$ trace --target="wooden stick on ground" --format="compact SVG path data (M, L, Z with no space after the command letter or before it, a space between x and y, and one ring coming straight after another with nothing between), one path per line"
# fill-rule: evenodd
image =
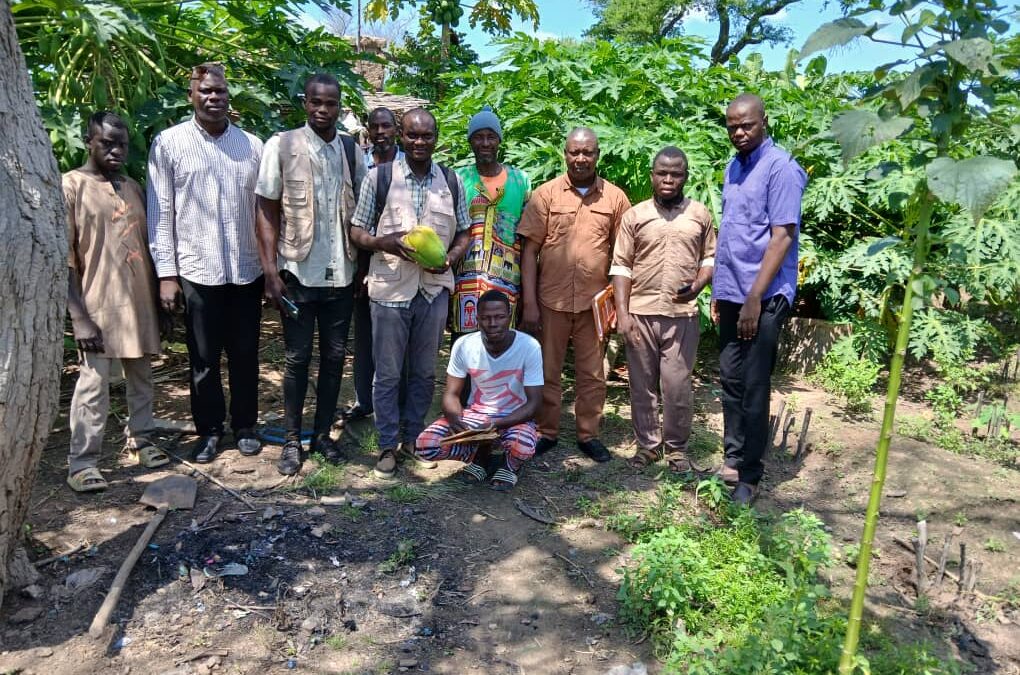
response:
M779 429L783 422L783 416L785 411L786 403L786 399L781 399L773 422L770 427L769 434L770 432L768 447L774 446L775 438Z
M959 547L960 552L959 565L959 573L960 577L956 580L958 584L958 592L962 590L963 586L962 582L966 567L967 560L966 553L966 542L960 542Z
M803 456L806 450L808 442L809 426L813 410L810 407L805 409L805 413L801 430L799 435L797 448L794 457L795 462L799 461Z
M88 548L90 543L84 540L72 549L63 553L60 553L31 563L36 567L41 567L52 563L64 557L72 555Z
M566 562L577 572L582 576L591 588L596 587L593 581L581 567L566 557L558 553L554 553L555 556Z
M251 509L256 510L257 508L255 504L241 494L227 486L223 482L191 463L171 452L166 451L168 455L194 471L211 482L217 485L234 497L243 503Z
M953 540L957 532L957 528L945 535L942 551L938 562L936 575L934 583L936 592L941 590L942 582L945 574L949 551Z

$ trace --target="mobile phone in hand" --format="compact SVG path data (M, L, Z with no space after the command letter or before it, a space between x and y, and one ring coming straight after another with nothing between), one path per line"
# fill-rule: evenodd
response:
M692 289L692 284L686 284L677 290L678 295L683 295L689 293Z
M295 320L299 317L299 309L296 304L289 299L285 296L281 296L281 300L283 304L285 310L288 315L291 318Z

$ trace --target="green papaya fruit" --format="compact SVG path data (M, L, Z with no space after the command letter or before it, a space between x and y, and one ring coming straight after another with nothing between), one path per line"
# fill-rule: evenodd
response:
M403 237L404 243L415 250L409 256L424 268L439 268L444 266L446 260L447 250L445 245L433 229L427 226L420 225L415 227Z

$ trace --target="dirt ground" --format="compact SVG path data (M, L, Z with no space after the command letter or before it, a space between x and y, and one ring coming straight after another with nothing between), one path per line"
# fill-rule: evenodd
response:
M661 467L635 473L622 461L633 453L626 380L611 380L603 436L616 458L601 466L577 454L573 442L573 418L566 409L559 447L527 467L515 492L505 495L456 481L457 464L445 461L434 471L405 465L393 482L372 475L374 440L369 420L342 430L350 461L339 470L321 469L311 460L294 479L284 479L274 470L280 447L268 443L260 456L247 458L230 448L207 470L249 503L200 477L195 510L170 513L136 567L104 638L89 639L87 629L119 565L153 513L136 502L150 479L190 469L177 463L151 472L129 465L119 454L123 390L116 390L102 467L111 485L102 495L76 495L66 487L67 407L75 375L70 364L64 377L61 413L43 458L27 525L41 578L30 593L11 593L0 611L0 671L57 675L87 673L253 673L289 671L354 674L407 672L603 674L618 666L641 663L651 674L661 671L648 642L628 633L617 619L618 568L626 561L628 545L585 507L617 495L652 495L661 476ZM894 438L869 590L869 624L902 637L926 640L979 673L1020 674L1020 470L899 437ZM774 411L782 400L797 418L785 448L773 450L758 510L806 508L829 524L838 551L853 549L863 524L878 426L876 418L845 418L832 399L799 377L782 377L773 396ZM938 558L945 534L957 528L948 569L957 574L960 541L981 564L975 594L958 594L951 579L923 605L914 601L914 555L895 540L910 541L920 516L928 522L930 557ZM722 423L711 350L705 349L697 383L694 449L703 464L718 463ZM262 420L269 427L280 424L282 351L277 323L267 316L262 353ZM186 357L170 352L157 369L158 417L188 422ZM855 571L841 560L828 572L835 595L849 597ZM793 461L804 411L812 409L809 438L801 459ZM183 456L192 437L167 431L164 446ZM539 510L555 522L546 525L522 514L520 504ZM906 402L903 414L922 414L922 406ZM351 399L349 371L341 398Z

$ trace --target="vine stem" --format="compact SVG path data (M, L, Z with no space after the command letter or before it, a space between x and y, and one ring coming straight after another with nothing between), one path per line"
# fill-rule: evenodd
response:
M915 286L919 283L928 254L928 238L935 199L928 189L925 181L918 186L921 197L919 206L912 269L905 289L895 347L890 366L887 394L863 533L861 539L857 564L857 569L846 634L839 666L839 675L851 675L857 664L856 651L860 635L865 597L867 588L872 547L879 514L881 498L885 480L889 448L894 430L895 414L912 318L915 290Z

